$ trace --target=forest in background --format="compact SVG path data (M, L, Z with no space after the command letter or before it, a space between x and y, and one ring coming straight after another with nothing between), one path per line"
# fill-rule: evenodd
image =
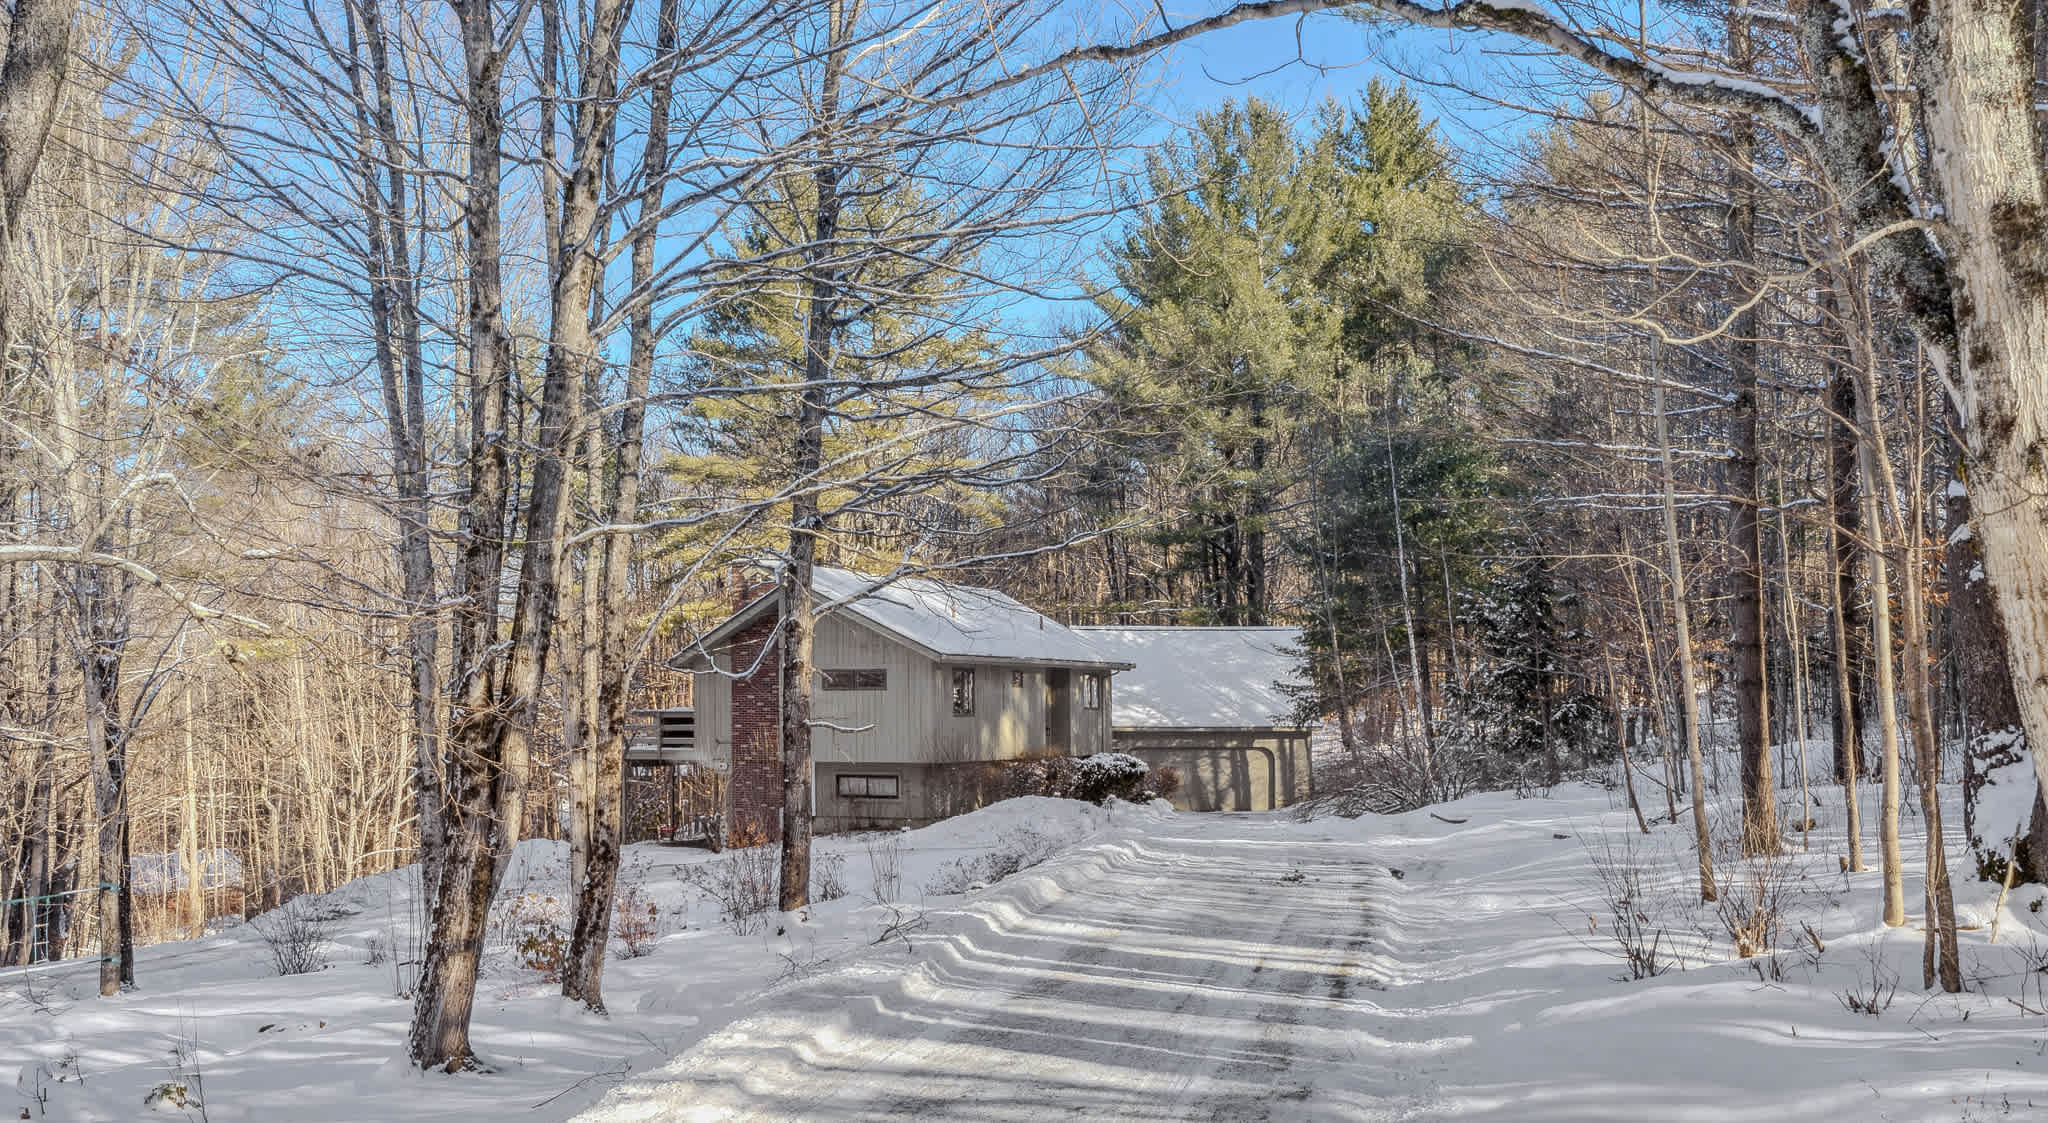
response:
M1456 23L1521 37L1578 58L1511 159L1467 167L1398 85L1297 113L1252 98L1221 106L1160 141L1146 114L1159 51L1194 34L1323 5L1251 6L1165 30L1014 2L959 13L922 3L636 0L72 5L22 0L9 27L1 131L0 394L0 962L98 954L105 994L132 980L131 943L183 934L170 910L138 908L132 856L174 854L187 871L233 854L248 911L419 860L435 903L411 1049L422 1066L465 1064L477 947L513 839L569 837L580 895L565 993L598 1009L621 827L621 763L633 708L685 700L660 663L721 616L739 581L781 582L784 678L808 683L813 564L986 583L1072 623L1299 624L1310 677L1301 713L1332 720L1343 758L1327 781L1362 806L1412 808L1486 787L1539 790L1614 764L1642 812L1694 823L1703 896L1715 892L1702 737L1733 741L1746 853L1799 844L1794 752L1825 744L1839 783L1882 787L1871 861L1886 869L1885 919L1904 922L1896 823L1902 801L1938 823L1934 783L2030 783L2022 670L2048 655L2011 625L2040 499L1998 451L2031 440L2041 400L1993 391L2038 294L2023 254L1990 265L1944 241L1980 213L2000 244L2042 241L2022 200L1965 198L1953 175L1957 36L1851 4L1847 35L1826 6L1571 14L1610 32L1593 48L1525 4L1461 4ZM2028 839L1965 824L1985 876L2032 877L2048 850L2039 813ZM807 690L787 701L785 765L808 774ZM785 909L808 891L807 834L795 829L782 857ZM1953 909L1930 899L1928 929L1951 987ZM1367 38L1385 26L1358 16L1328 26Z

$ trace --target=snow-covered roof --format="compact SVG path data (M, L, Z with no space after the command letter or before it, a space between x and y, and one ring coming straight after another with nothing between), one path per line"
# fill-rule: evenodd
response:
M814 570L813 590L822 605L845 600L844 610L941 658L1019 661L1048 664L1100 665L1119 661L1105 658L1076 632L998 591L909 576L883 585L879 579L840 569L819 567Z
M1107 657L1134 664L1134 669L1115 676L1112 694L1112 721L1114 728L1165 729L1296 728L1295 701L1276 684L1301 680L1300 658L1286 651L1302 642L1298 627L1142 627L1102 626L1075 629Z
M180 852L170 851L133 854L130 858L130 883L132 892L147 894L166 894L190 888ZM239 856L225 848L198 849L195 863L200 875L200 888L206 890L242 887L243 869Z
M934 659L1116 669L1127 666L1127 661L1104 655L1074 631L998 591L919 577L881 578L821 565L814 568L812 587L819 606L826 614L847 614ZM773 609L773 588L706 635L671 665L684 665L693 652L714 647L761 612Z

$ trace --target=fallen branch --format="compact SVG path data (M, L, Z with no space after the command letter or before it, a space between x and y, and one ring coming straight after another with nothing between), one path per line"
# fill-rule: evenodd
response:
M1462 825L1469 822L1469 818L1455 819L1445 817L1432 812L1429 813L1431 818L1448 824L1457 825Z

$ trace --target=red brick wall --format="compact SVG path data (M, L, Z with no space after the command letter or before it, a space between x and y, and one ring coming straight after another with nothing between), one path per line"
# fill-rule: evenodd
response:
M779 840L783 799L783 772L780 755L779 656L771 650L764 659L762 652L777 627L778 617L771 610L736 635L730 644L731 667L737 671L761 662L754 675L733 680L731 701L732 755L728 792L728 838L736 845Z

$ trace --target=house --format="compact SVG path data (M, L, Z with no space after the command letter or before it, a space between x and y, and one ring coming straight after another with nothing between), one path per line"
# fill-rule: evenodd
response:
M879 579L836 568L816 567L812 586L820 609L813 654L814 827L821 832L923 824L1002 798L1005 763L1103 751L1111 748L1112 675L1130 665L1102 655L1076 632L996 591L916 577ZM779 743L779 660L773 645L780 614L774 586L747 590L733 614L668 664L695 673L692 743L685 755L725 774L725 836L737 844L780 838L783 785Z
M1115 749L1179 773L1181 784L1171 799L1182 810L1270 811L1311 795L1310 730L1295 717L1296 701L1281 686L1302 682L1299 629L1288 627L1081 627L1074 630L1106 658L1133 665L1118 677L1112 720Z

